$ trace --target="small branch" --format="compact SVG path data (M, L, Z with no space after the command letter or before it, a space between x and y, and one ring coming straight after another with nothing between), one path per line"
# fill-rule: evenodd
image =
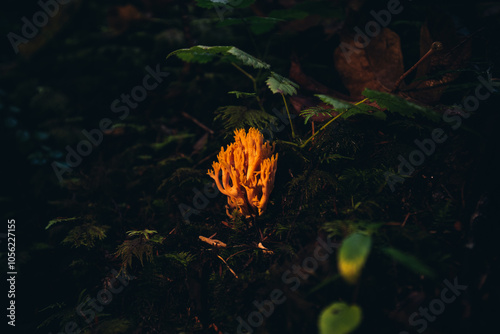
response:
M235 277L235 278L239 279L238 278L237 274L233 271L224 259L219 255L217 255L218 258L224 262L224 263L230 271Z
M185 117L191 120L196 124L211 134L214 134L214 131L209 128L198 120L192 116L187 113L183 111L183 112L180 113Z
M436 42L432 43L431 47L428 52L407 71L400 77L394 86L395 87L391 90L391 94L397 91L402 81L412 72L417 68L419 64L420 64L426 59L436 52L441 51L443 46L441 42Z

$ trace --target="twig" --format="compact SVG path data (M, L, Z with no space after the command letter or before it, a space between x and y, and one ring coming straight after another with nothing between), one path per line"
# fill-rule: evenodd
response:
M224 263L230 271L235 277L236 278L238 279L238 277L235 272L234 272L223 258L219 255L217 255L218 258L224 262Z
M417 68L419 64L436 52L441 51L443 47L441 42L436 42L432 43L431 47L428 52L407 71L400 77L394 86L395 87L391 90L391 94L397 91L402 81L412 72Z
M180 113L185 117L191 120L196 124L211 134L214 134L214 131L209 128L194 117L183 111Z

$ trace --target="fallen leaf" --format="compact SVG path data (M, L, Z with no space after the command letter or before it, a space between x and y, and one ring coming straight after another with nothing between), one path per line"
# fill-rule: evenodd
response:
M404 67L399 36L395 32L385 27L378 36L372 38L369 44L364 48L358 48L352 36L345 34L341 34L341 43L334 53L335 67L342 79L343 84L349 91L352 98L357 99L361 98L362 92L366 87L373 90L389 92L399 78L404 72Z

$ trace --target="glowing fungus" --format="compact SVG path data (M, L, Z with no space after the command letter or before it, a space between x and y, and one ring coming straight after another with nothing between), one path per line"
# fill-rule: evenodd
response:
M213 170L208 170L208 175L213 178L220 192L229 197L228 198L227 214L230 215L229 209L233 210L238 209L239 212L246 217L260 215L265 211L269 198L271 192L274 186L275 175L277 166L278 154L273 155L274 150L274 146L265 141L260 131L254 128L250 128L247 134L244 129L235 130L234 143L228 145L226 149L222 147L218 157L218 162L213 162L212 166Z

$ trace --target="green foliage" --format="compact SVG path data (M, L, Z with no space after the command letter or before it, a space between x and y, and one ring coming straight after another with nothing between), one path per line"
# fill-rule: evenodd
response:
M256 69L269 69L270 65L241 50L235 47L231 47L227 52L229 54L235 56L237 60L245 65L250 66Z
M256 95L256 93L252 93L237 91L229 91L228 94L233 94L238 98L255 97Z
M318 326L320 334L348 334L355 330L361 322L362 318L362 311L360 307L356 305L348 305L342 302L337 302L328 306L320 313Z
M130 237L135 236L135 238L123 241L123 243L118 246L115 255L121 259L122 265L122 269L126 271L128 267L132 267L132 261L134 257L138 259L143 267L144 265L143 258L145 257L148 262L152 262L154 250L160 245L162 244L165 238L158 234L157 231L146 229L142 231L130 231L126 233Z
M187 252L178 252L174 253L169 253L162 256L167 259L172 260L176 263L180 265L185 269L187 269L190 264L194 261L196 260L196 256Z
M211 9L215 7L225 6L235 8L244 8L249 6L255 2L255 0L196 0L196 2L199 7Z
M270 90L275 94L279 93L285 95L295 95L297 92L298 85L289 79L282 76L272 71L271 74L266 81L266 83Z
M77 226L70 230L68 234L62 242L65 244L68 244L75 248L83 246L89 248L94 247L95 243L106 238L106 233L110 227L108 226L98 226L93 223L89 222L82 225Z
M81 217L73 217L69 218L58 218L50 220L48 224L45 228L45 230L49 229L51 227L55 224L62 222L66 222L77 221L81 219Z
M438 122L441 118L439 114L428 108L409 101L398 96L387 93L366 89L363 91L363 95L371 100L376 102L380 107L385 108L390 112L399 114L404 117L413 118L418 115L434 122Z
M320 98L321 101L332 106L335 110L339 112L343 112L342 116L343 120L356 115L370 115L382 120L386 120L386 115L380 110L372 106L362 103L353 104L349 102L329 96L321 94L316 94L316 96Z
M313 199L328 186L335 186L337 183L336 179L329 173L325 171L316 169L306 171L302 174L295 177L289 182L288 187L288 194L299 194L307 202Z
M313 107L302 110L300 113L301 116L304 117L304 124L308 124L307 123L311 117L322 116L328 116L333 117L332 114L333 109L331 108L326 108L322 106L316 106L318 107Z
M404 253L394 248L387 247L382 249L382 251L393 259L417 274L421 275L425 275L432 278L435 277L434 272L424 264L420 260L414 256L410 254Z
M338 264L339 272L346 281L351 284L355 284L360 276L361 272L370 253L372 243L371 236L365 233L355 232L344 239L340 248L338 255Z
M232 133L234 129L253 127L259 129L269 129L277 123L277 118L259 109L250 109L244 106L224 106L226 107L221 107L217 110L215 120L219 119L223 121L224 127L228 133Z
M229 46L208 46L198 45L190 48L184 49L180 49L172 52L166 57L168 58L174 55L180 59L187 62L207 63L215 59L216 56L221 55L226 55L231 47Z
M243 65L250 66L256 69L269 69L270 65L237 48L232 46L208 46L198 45L190 48L177 50L170 53L167 57L168 58L174 55L180 59L187 62L206 63L214 60L216 56L225 57L226 59Z

